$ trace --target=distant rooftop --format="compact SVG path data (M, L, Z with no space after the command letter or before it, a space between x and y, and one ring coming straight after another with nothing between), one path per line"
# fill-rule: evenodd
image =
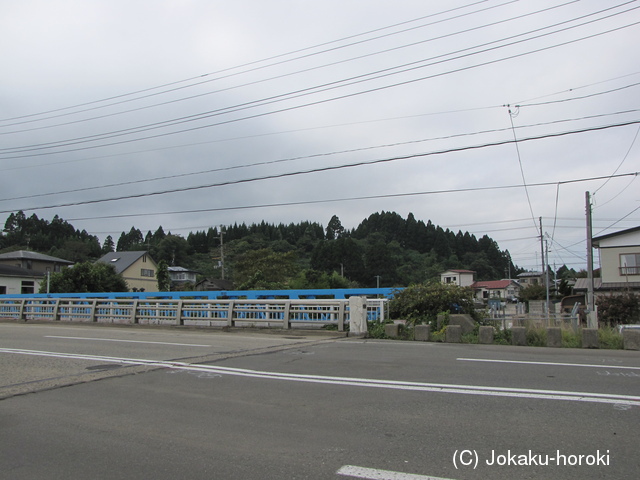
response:
M59 258L31 251L25 250L19 250L17 251L1 254L0 255L0 260L10 260L21 259L43 261L49 262L53 262L71 265L75 262L73 262Z

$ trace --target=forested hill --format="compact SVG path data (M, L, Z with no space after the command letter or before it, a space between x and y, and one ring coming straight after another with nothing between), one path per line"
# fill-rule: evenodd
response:
M520 271L511 263L508 251L501 251L497 243L486 234L479 239L467 232L454 232L417 219L410 213L406 219L394 212L373 213L352 230L343 227L338 217L332 217L326 227L314 222L282 224L234 224L223 228L224 262L225 278L232 280L237 288L334 288L354 286L403 286L438 278L439 273L450 268L475 270L479 280L500 279ZM143 233L134 227L120 235L117 242L109 235L101 246L98 238L74 227L57 216L51 222L19 212L9 216L0 239L0 253L21 249L29 249L77 262L96 259L109 251L148 250L156 261L164 260L170 265L177 265L195 270L210 278L221 278L221 234L216 227L190 233L186 238L166 232L160 227L154 232Z

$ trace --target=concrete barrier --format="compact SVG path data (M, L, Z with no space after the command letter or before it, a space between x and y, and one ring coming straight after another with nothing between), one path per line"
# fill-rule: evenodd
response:
M445 341L448 343L460 343L462 340L462 328L458 325L447 325L445 333Z
M512 327L511 332L512 330L512 345L521 346L527 346L526 333L526 327Z
M385 335L388 337L395 338L399 337L399 333L401 325L396 323L387 323L384 327Z
M582 348L599 348L599 344L598 329L596 328L582 328Z
M494 327L490 326L479 326L478 343L481 344L493 344L494 338Z
M557 348L562 347L562 329L558 327L548 327L547 330L547 347L553 347Z
M633 329L625 328L622 330L623 342L623 348L626 350L640 350L640 329Z
M467 314L448 314L448 325L455 325L460 326L463 334L473 333L475 327L475 323L471 316ZM437 316L437 325L438 329L441 329L445 319L445 315L441 314Z
M414 337L416 341L429 341L430 335L430 325L416 325L414 329Z

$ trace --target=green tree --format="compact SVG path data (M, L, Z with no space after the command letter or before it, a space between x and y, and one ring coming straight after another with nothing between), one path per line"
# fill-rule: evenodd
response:
M341 223L337 215L333 215L327 226L326 231L326 240L334 240L340 238L344 232L344 228Z
M159 291L170 291L171 283L168 267L167 263L162 259L158 264L158 268L156 274L157 281L158 283L158 287Z
M105 239L102 248L101 252L103 256L104 255L115 251L115 244L113 239L111 235L108 235Z
M173 235L169 234L159 241L157 245L151 248L150 253L153 258L158 262L164 260L169 266L183 265L187 264L192 251L192 250L187 240L177 235Z
M269 249L259 249L261 250L249 251L234 261L234 274L233 278L236 285L241 289L278 289L287 288L291 279L296 276L299 270L296 260L296 253L293 251L284 253L274 252Z
M112 292L124 292L128 290L126 282L120 275L116 273L115 268L111 265L99 262L95 263L87 262L82 262L51 275L49 283L49 293L89 293ZM40 289L40 293L45 293L47 286L44 281Z
M520 290L518 297L520 301L527 302L531 300L546 300L546 287L541 284L532 284Z

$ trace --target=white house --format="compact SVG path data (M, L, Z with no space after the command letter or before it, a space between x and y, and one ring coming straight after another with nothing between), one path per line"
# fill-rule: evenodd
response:
M171 281L179 283L184 282L189 282L196 283L196 278L197 272L192 270L187 269L183 267L177 266L169 266L168 268L169 274Z
M38 292L42 281L46 281L44 273L34 271L15 266L0 264L0 295L32 294Z
M635 227L621 231L593 238L593 246L599 250L600 278L594 278L594 291L598 293L613 293L628 290L640 291L640 227ZM577 294L587 290L587 279L579 278L574 289Z
M447 284L451 284L460 286L465 287L469 287L473 284L475 280L475 276L476 272L471 270L451 269L453 270L448 270L440 274L441 279L441 283Z
M545 274L542 272L524 272L517 275L519 284L524 288L533 285L545 285L546 281L545 278Z
M627 284L631 282L637 283L640 282L640 227L636 227L614 233L593 238L593 246L599 249L600 259L601 278L603 283L622 283Z
M475 282L470 286L474 291L475 297L480 300L499 299L503 301L516 301L521 287L519 283L514 280L508 279L492 281L481 281Z

